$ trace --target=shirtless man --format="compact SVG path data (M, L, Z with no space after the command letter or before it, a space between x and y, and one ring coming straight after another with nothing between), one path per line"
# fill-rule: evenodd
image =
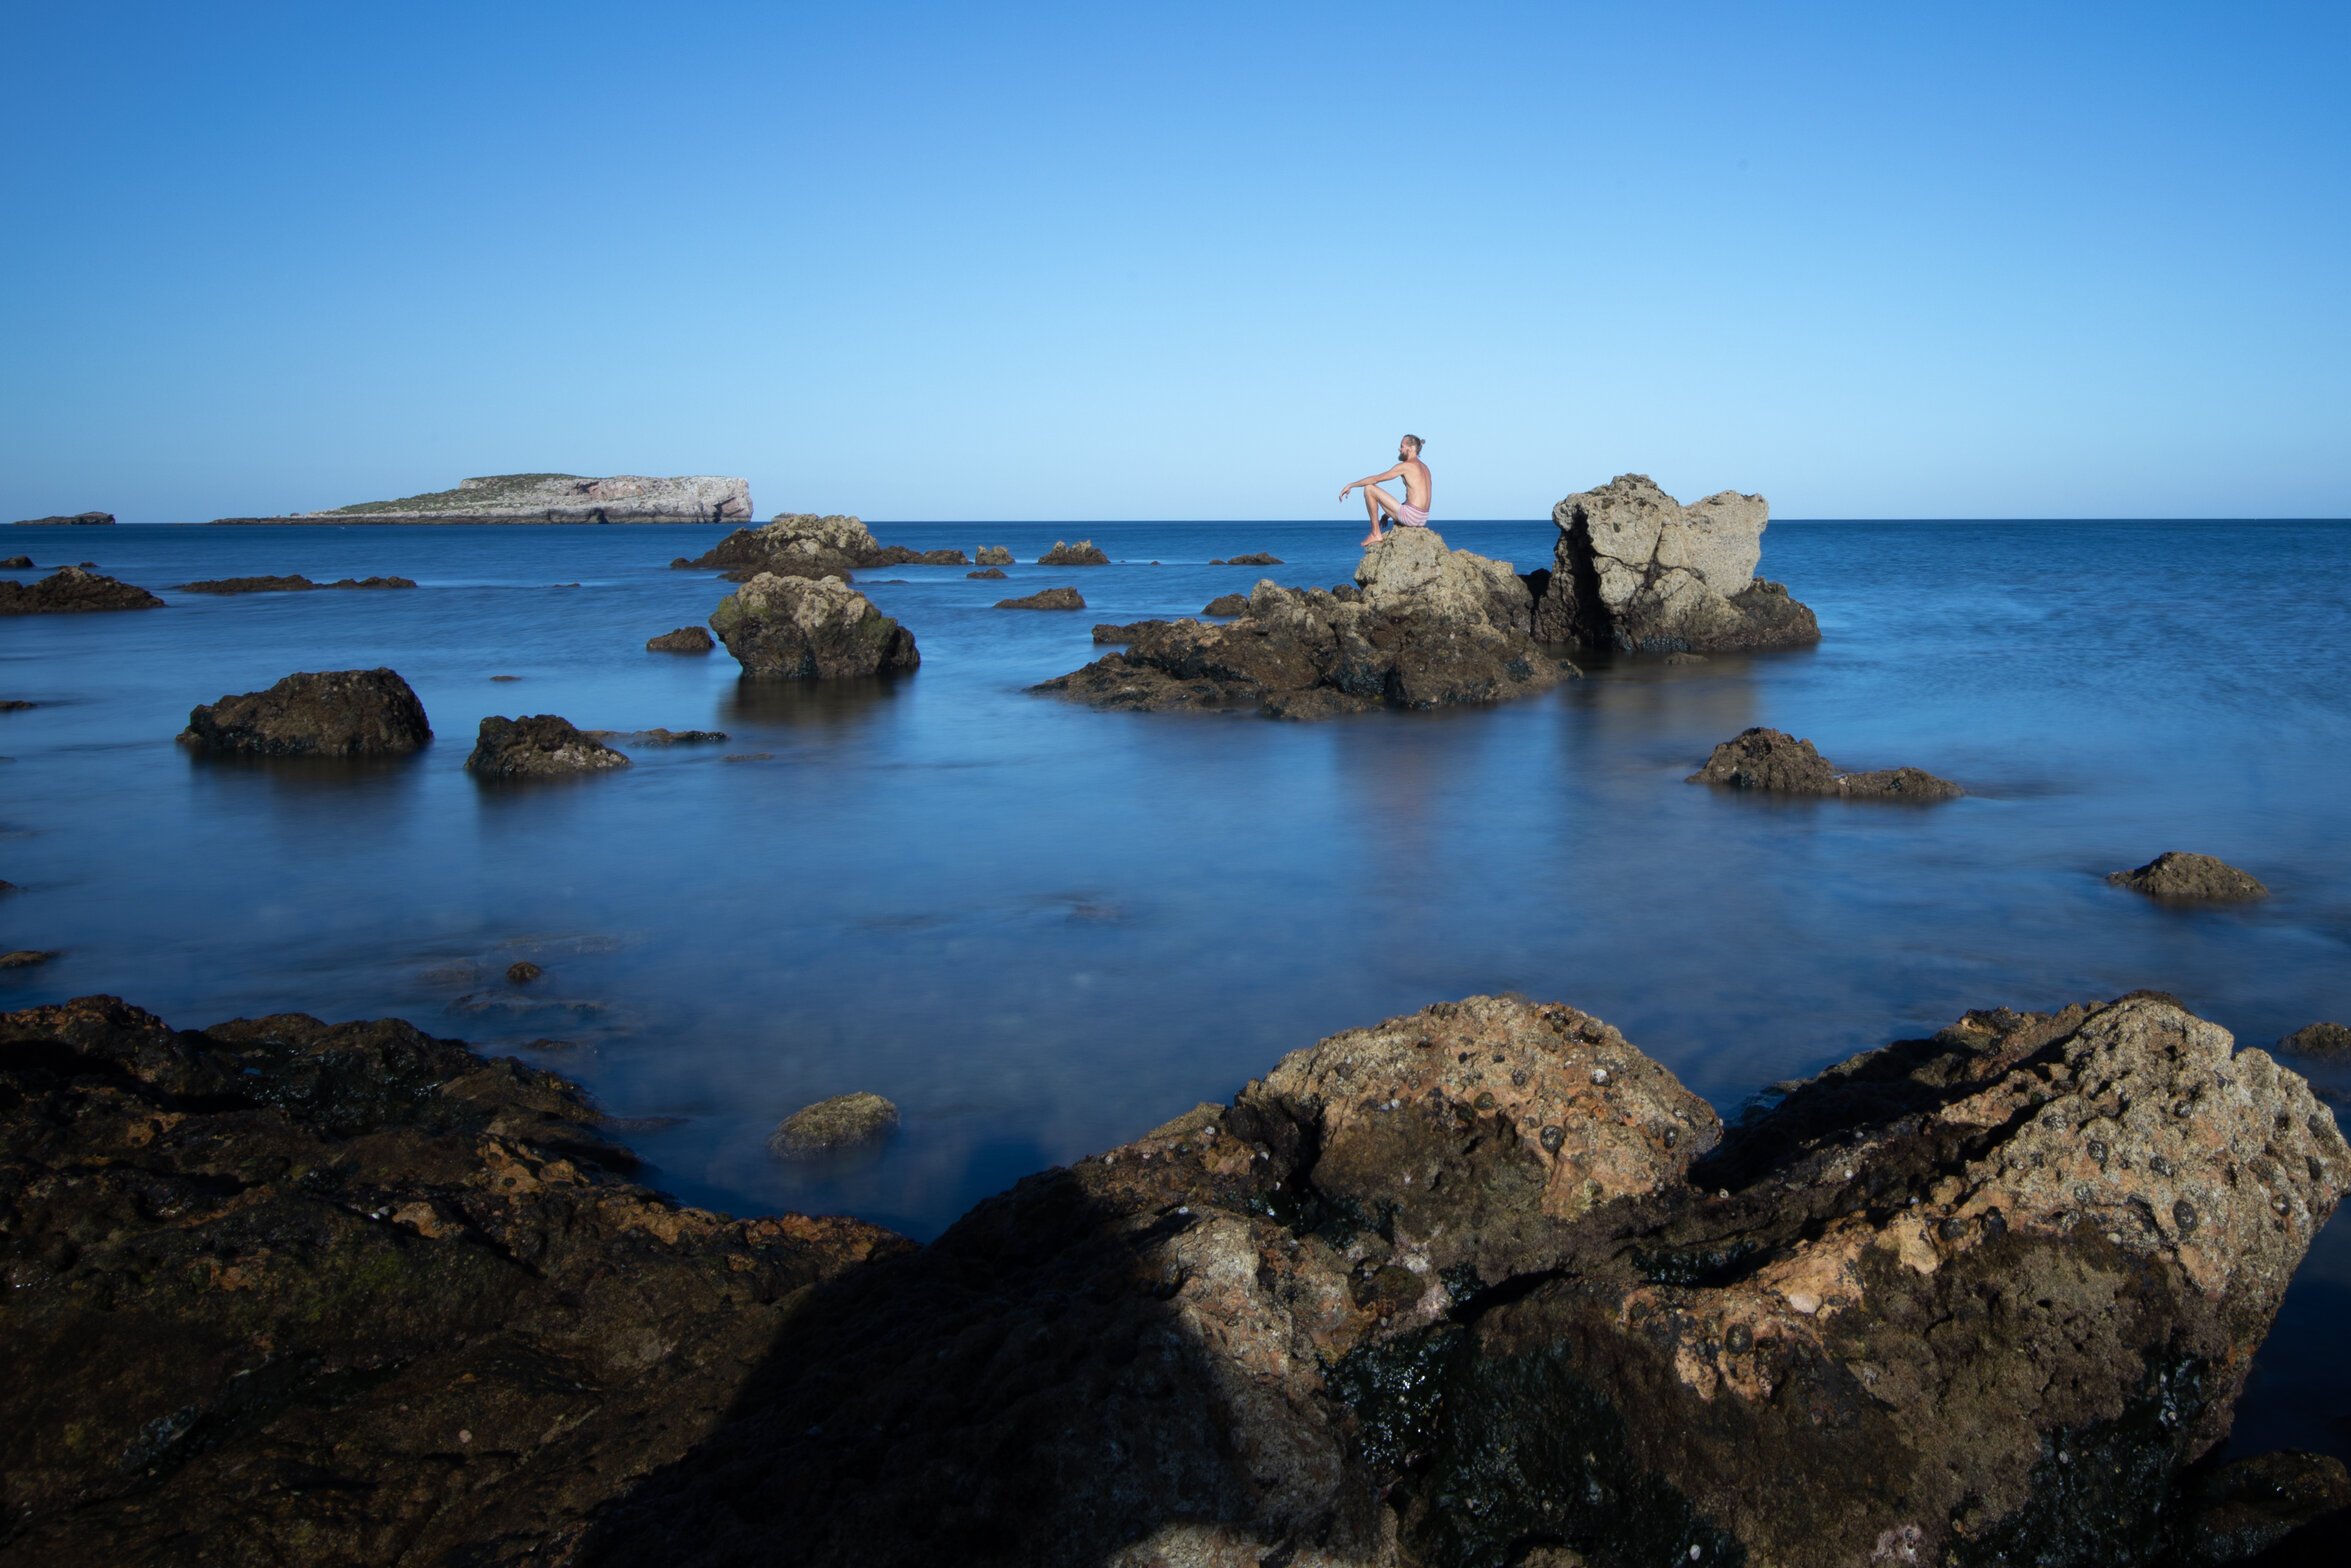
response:
M1430 469L1419 459L1423 443L1420 437L1407 434L1400 439L1397 464L1381 473L1351 483L1339 493L1342 502L1349 493L1361 487L1371 530L1359 544L1367 547L1386 537L1381 524L1383 510L1401 526L1426 527L1432 492ZM1406 494L1401 504L1380 486L1380 481L1403 477Z

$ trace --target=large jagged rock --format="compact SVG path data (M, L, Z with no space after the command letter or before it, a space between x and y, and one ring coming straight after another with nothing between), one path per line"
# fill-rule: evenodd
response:
M694 476L662 478L627 474L597 478L555 473L522 473L464 479L456 489L309 513L217 519L217 525L311 523L325 521L347 524L502 524L709 523L748 520L753 514L747 481L738 477Z
M12 581L0 581L0 615L97 612L165 607L165 602L147 590L112 577L68 565L29 587Z
M967 555L957 548L926 551L879 544L859 518L844 515L780 514L765 525L738 529L691 563L694 567L719 569L744 580L759 573L812 578L842 575L856 568L907 564L970 565Z
M918 667L920 658L913 635L892 618L883 615L864 597L839 579L758 573L720 604L708 622L749 677L784 679L830 679L906 672Z
M529 715L513 719L492 715L481 719L476 744L464 765L468 770L487 777L504 778L544 777L605 771L633 766L630 757L556 715Z
M931 1247L824 1288L729 1426L610 1515L589 1558L600 1565L722 1563L784 1552L803 1565L963 1560L1031 1564L1591 1565L2148 1562L2211 1517L2182 1501L2173 1478L2216 1439L2293 1267L2340 1197L2351 1153L2303 1082L2163 997L2044 1014L1974 1014L1941 1035L1857 1057L1727 1135L1705 1106L1607 1026L1569 1008L1477 997L1325 1040L1237 1096L981 1205Z
M425 710L412 689L394 670L378 669L295 673L264 691L220 698L219 702L195 706L178 741L204 751L264 755L357 756L399 754L418 750L433 738Z
M1543 640L1666 653L1786 647L1818 642L1818 623L1809 609L1789 597L1784 586L1755 577L1769 507L1763 497L1724 491L1684 508L1645 475L1627 474L1598 489L1569 496L1554 506L1553 518L1560 532L1552 568L1529 582L1537 594L1536 633Z
M1685 782L1717 784L1736 789L1769 792L1926 802L1952 800L1966 793L1960 785L1911 766L1841 774L1809 742L1766 727L1752 727L1730 740L1717 745L1702 768Z
M1495 702L1547 689L1574 670L1538 647L1530 637L1532 600L1509 564L1448 548L1432 529L1406 529L1364 552L1352 598L1317 589L1289 589L1261 579L1249 597L1246 615L1227 625L1209 625L1193 619L1136 623L1120 630L1131 646L1036 688L1104 707L1155 710L1252 706L1271 716L1306 718L1392 705L1420 709Z
M560 1560L596 1511L712 1432L814 1283L909 1244L869 1224L792 1215L743 1221L683 1206L628 1179L636 1164L575 1086L509 1059L489 1060L396 1020L332 1025L290 1014L181 1032L108 996L0 1015L0 1319L10 1373L0 1381L0 1562L61 1568L118 1565L488 1563Z

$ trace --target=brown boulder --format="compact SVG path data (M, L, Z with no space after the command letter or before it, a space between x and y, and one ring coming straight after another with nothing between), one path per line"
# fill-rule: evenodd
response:
M712 651L715 644L709 632L701 626L688 626L648 639L645 645L647 651L694 654L706 654Z
M997 601L994 607L1001 609L1049 610L1081 610L1086 608L1083 598L1074 587L1056 587L1042 590L1027 596Z
M1081 540L1075 546L1060 541L1038 558L1037 564L1059 566L1110 565L1108 556L1089 540Z
M14 582L0 581L0 615L97 612L165 607L165 602L145 589L82 568L67 566L29 587Z
M892 618L882 615L865 597L838 579L779 576L762 572L719 605L708 621L748 677L784 679L832 679L907 672L919 666L920 657L913 635Z
M264 691L223 698L191 709L187 728L177 737L180 742L208 752L260 755L333 757L400 754L418 750L433 738L426 713L412 689L393 669L369 669L291 674Z
M977 563L982 566L1002 566L1014 564L1013 554L1008 547L998 546L981 547L977 554Z
M500 716L485 717L480 724L476 746L465 762L466 769L486 776L507 778L564 775L623 768L633 765L627 755L584 733L558 715L538 715L510 719Z
M896 1130L900 1123L899 1107L882 1096L868 1092L854 1092L811 1104L782 1120L768 1140L768 1149L778 1158L792 1160L815 1158L849 1151L880 1142Z
M1212 559L1208 564L1215 566L1268 566L1285 564L1281 559L1268 552L1261 552L1239 555L1226 559Z
M994 580L1004 580L1009 575L995 566L991 565L983 569L966 572L967 579Z
M2278 1043L2278 1049L2296 1054L2322 1056L2351 1056L2351 1028L2339 1023L2321 1021L2312 1023L2283 1037Z
M1568 496L1554 507L1558 535L1552 568L1528 576L1537 598L1536 635L1546 641L1580 643L1657 653L1775 648L1817 643L1818 624L1810 609L1790 598L1784 585L1755 577L1769 510L1763 496L1724 491L1684 507L1644 475L1626 474L1597 489Z
M2177 851L2164 853L2151 862L2131 870L2108 874L2108 883L2133 890L2165 903L2251 902L2267 898L2270 890L2253 876L2214 857Z
M33 561L27 556L19 554L0 561L0 570L33 570Z
M1959 785L1911 767L1841 774L1807 741L1765 727L1754 727L1715 747L1707 763L1686 781L1768 792L1898 800L1928 803L1958 798L1966 792Z
M1229 593L1212 598L1200 613L1205 616L1220 617L1237 617L1249 613L1250 601L1249 596L1237 593Z

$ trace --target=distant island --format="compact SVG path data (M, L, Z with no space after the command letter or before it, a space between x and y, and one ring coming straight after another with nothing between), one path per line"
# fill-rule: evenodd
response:
M529 473L466 478L454 489L309 513L215 519L211 526L265 524L469 524L742 523L753 516L747 480L735 477L692 476L663 478L628 475L594 478L560 473Z

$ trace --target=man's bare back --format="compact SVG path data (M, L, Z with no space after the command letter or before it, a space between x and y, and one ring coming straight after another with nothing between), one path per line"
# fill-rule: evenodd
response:
M1401 526L1425 527L1433 494L1432 474L1419 455L1424 443L1417 436L1405 435L1399 442L1398 463L1384 472L1352 482L1339 493L1342 501L1353 491L1362 487L1370 530L1361 542L1366 547L1384 538L1382 512ZM1402 478L1406 494L1401 504L1380 487L1382 481Z

